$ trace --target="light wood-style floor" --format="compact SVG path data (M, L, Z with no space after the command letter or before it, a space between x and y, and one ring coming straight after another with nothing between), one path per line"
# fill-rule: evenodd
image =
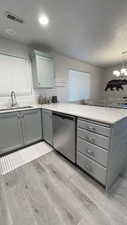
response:
M102 187L83 172L76 168L69 162L57 153L53 151L37 159L19 168L0 178L0 225L127 225L127 176L125 175L120 177L119 182L110 195L107 195Z

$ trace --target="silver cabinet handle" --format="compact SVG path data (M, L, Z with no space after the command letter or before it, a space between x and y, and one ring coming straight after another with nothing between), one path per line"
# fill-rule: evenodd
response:
M96 132L96 128L94 127L92 127L92 131L95 132Z
M87 124L86 129L89 130L90 130L90 128Z
M96 132L96 128L95 127L91 127L87 125L86 128L87 130L91 131Z
M24 114L20 112L20 118L23 118L24 116Z
M94 153L91 149L87 149L87 152L89 155L94 157Z
M93 169L91 165L87 164L85 164L84 167L86 170L92 172L92 168Z
M95 139L94 138L90 138L88 139L90 143L95 144Z
M95 139L93 138L91 138L90 142L93 144L95 144Z
M17 118L23 118L24 116L25 115L20 112L15 113L17 114Z
M95 139L93 138L91 138L87 136L86 135L85 140L93 144L95 144Z
M20 112L16 112L17 118L20 118L21 115Z

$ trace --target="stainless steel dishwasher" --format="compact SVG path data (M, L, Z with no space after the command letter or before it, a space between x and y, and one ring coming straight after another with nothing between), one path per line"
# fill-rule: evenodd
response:
M76 118L72 116L65 114L59 113L55 113L54 111L53 116L53 144L55 149L66 157L70 160L75 163L76 159L76 143L75 145L76 137L75 132L76 122Z

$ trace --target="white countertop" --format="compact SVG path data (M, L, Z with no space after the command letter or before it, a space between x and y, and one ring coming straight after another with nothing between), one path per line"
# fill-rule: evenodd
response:
M44 109L47 109L53 111L64 113L80 117L105 123L109 124L113 124L118 121L126 117L127 117L127 109L116 108L102 107L90 106L86 105L70 104L64 104L56 103L58 104L42 105L43 110Z
M113 124L118 121L126 117L127 117L127 109L117 108L101 107L84 105L74 104L68 104L70 103L62 104L58 103L56 104L45 104L41 106L42 105L32 105L32 108L17 109L13 108L10 110L7 109L3 111L0 111L0 114L5 113L13 112L30 110L39 108L46 109L57 112L59 112L71 115L88 119L109 124Z

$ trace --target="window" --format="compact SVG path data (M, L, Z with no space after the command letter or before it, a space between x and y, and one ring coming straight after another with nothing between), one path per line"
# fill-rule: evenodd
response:
M69 70L69 101L76 101L84 99L88 99L90 96L90 74L88 73L72 70Z
M16 94L21 95L29 94L31 93L31 89L29 73L30 72L29 69L28 61L22 58L20 58L3 54L0 54L0 96L7 96L12 90L16 92Z

